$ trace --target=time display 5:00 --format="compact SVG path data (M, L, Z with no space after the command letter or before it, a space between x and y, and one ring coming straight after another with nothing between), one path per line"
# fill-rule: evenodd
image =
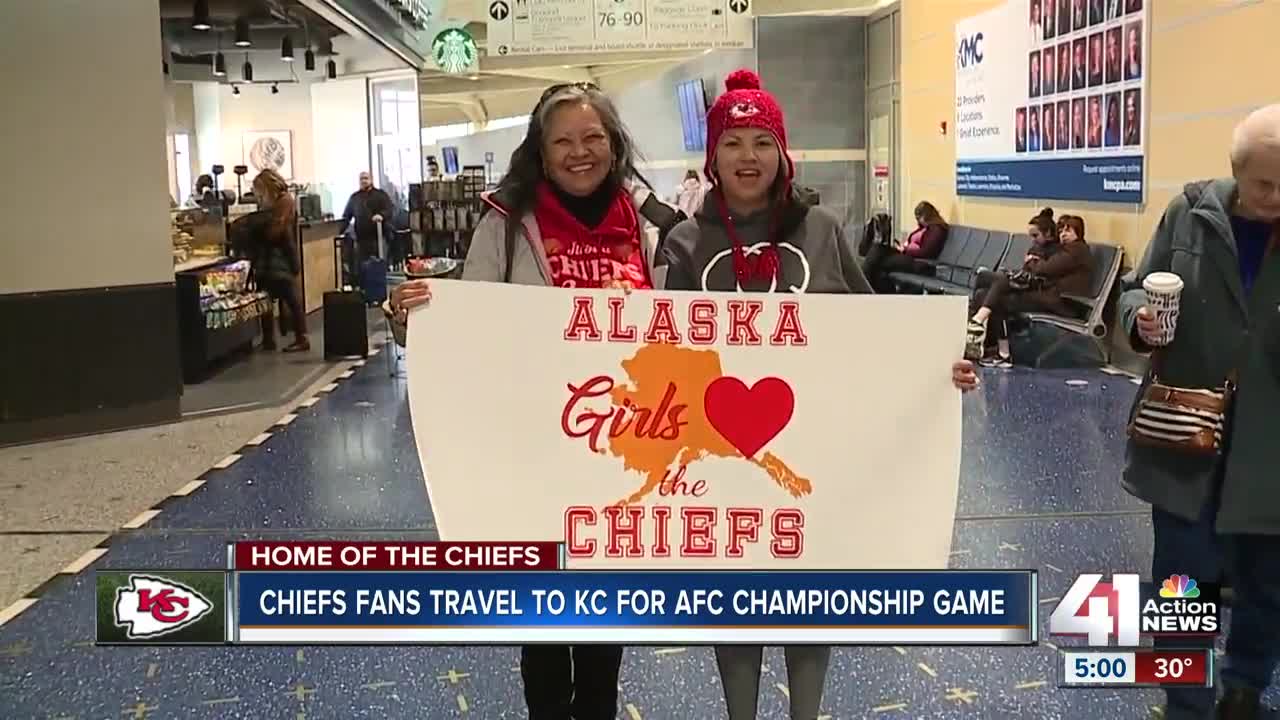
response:
M1126 658L1122 656L1098 656L1094 658L1084 657L1075 657L1074 662L1074 677L1084 679L1124 679L1128 672L1129 666Z
M1168 686L1195 686L1212 687L1212 657L1207 651L1138 649L1131 651L1105 652L1068 652L1064 654L1064 674L1061 681L1067 686L1111 685Z
M1127 685L1135 683L1136 665L1134 653L1128 651L1110 652L1098 652L1069 652L1064 655L1064 672L1063 680L1066 685Z

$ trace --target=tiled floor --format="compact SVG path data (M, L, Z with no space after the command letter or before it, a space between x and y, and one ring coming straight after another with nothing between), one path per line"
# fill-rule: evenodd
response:
M189 419L280 405L297 397L313 382L334 365L324 359L323 312L318 310L308 316L308 329L311 346L310 352L294 353L256 349L229 358L201 382L185 385L182 400L183 417ZM369 329L377 334L382 326L381 310L370 309L367 315ZM278 346L282 348L292 342L293 335L277 336Z
M481 718L524 717L514 650L498 648L97 648L93 646L91 571L60 576L42 588L37 602L0 628L0 718L218 718ZM1039 568L1041 598L1059 597L1079 571L1140 571L1149 564L1151 539L1147 510L1116 487L1122 449L1121 423L1135 388L1126 377L1102 374L1018 371L985 374L984 389L965 401L965 450L952 564L959 568ZM170 498L145 526L113 535L106 553L91 568L129 567L184 568L220 566L229 540L257 537L291 537L432 539L435 532L411 432L403 377L390 378L384 356L377 356L260 442L242 449L236 462L201 476L204 482L187 496ZM1030 648L848 648L835 651L823 708L829 718L1145 718L1161 698L1153 691L1058 690L1053 685L1057 657L1052 646ZM704 648L632 648L625 657L619 718L626 720L698 720L724 717L712 652ZM762 684L761 719L785 718L786 678L780 654L771 650Z

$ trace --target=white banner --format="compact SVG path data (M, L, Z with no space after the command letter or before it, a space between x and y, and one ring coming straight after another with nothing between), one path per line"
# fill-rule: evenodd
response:
M960 394L951 384L951 364L963 354L966 303L963 297L864 296L582 291L438 280L430 306L412 313L408 353L410 414L441 540L565 540L569 567L636 568L938 569L947 567L957 495L960 454Z
M483 0L487 8L487 45L489 52L499 56L516 55L707 49L740 49L753 47L754 23L751 0Z

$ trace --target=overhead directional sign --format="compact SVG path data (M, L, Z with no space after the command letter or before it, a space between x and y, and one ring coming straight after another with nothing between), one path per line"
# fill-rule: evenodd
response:
M753 47L754 19L750 0L489 0L487 39L489 52L502 56L640 51L674 51L690 49L742 49Z

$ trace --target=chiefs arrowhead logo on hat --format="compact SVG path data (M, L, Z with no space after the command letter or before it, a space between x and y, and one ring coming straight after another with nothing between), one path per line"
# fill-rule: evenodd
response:
M730 107L729 114L736 119L744 119L760 114L760 109L756 104L749 102L740 102Z

